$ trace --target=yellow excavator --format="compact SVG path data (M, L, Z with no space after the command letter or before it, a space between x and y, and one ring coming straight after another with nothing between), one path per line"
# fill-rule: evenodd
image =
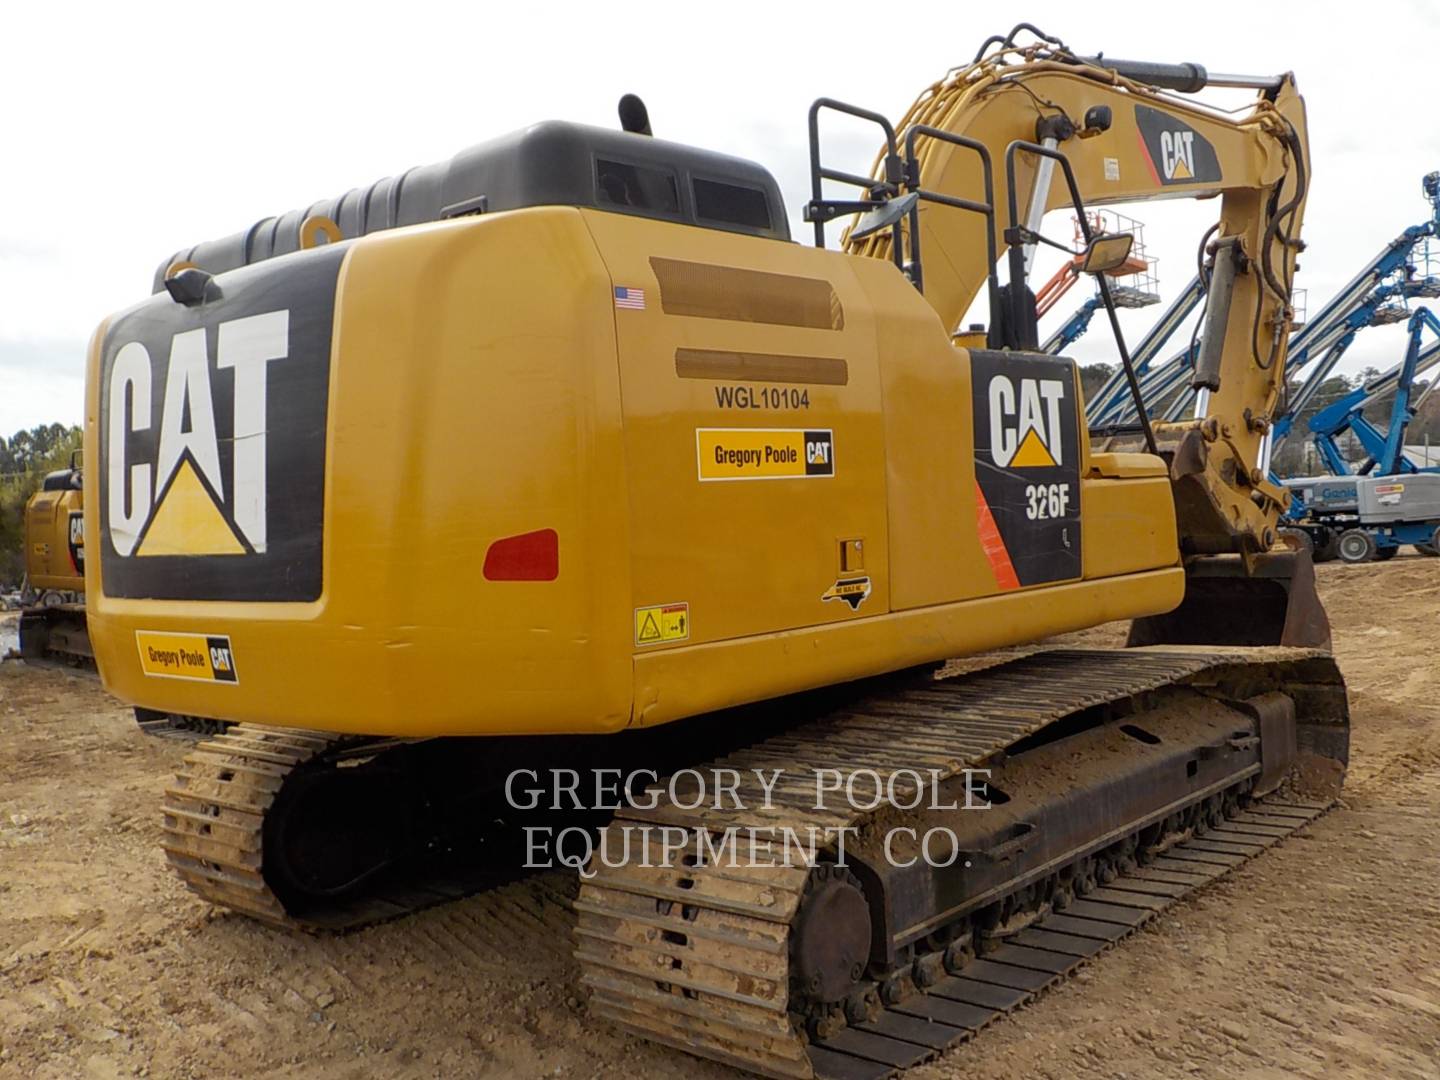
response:
M107 688L146 708L239 722L192 752L164 800L165 848L172 867L200 896L284 928L353 926L463 893L515 865L514 834L525 825L526 849L603 801L598 779L626 777L580 874L576 955L595 1012L642 1036L770 1076L880 1077L922 1061L1026 1000L1175 900L1318 815L1343 781L1348 709L1307 555L1279 546L1275 526L1288 495L1267 480L1269 424L1281 391L1309 163L1304 110L1292 76L1217 76L1199 67L1085 57L1023 23L926 91L901 122L824 98L810 110L813 247L792 242L777 184L758 164L656 139L639 99L622 99L620 132L548 122L168 257L150 297L99 327L88 360L86 458L98 464L85 510L92 642ZM1092 450L1073 361L1038 353L1029 275L1046 211L1177 196L1216 199L1192 420L1137 426L1127 450ZM838 112L874 124L882 149L872 170L848 172L824 160L820 128ZM1132 619L1131 648L1037 647L1047 637ZM1105 271L1128 257L1129 236L1087 234L1079 258L1108 298ZM1192 98L1209 85L1255 89L1249 108L1218 112ZM849 220L843 251L825 248L826 223ZM515 777L562 786L520 798ZM1112 306L1117 352L1138 394Z
M86 630L83 594L85 589L82 472L77 455L72 455L71 467L46 474L40 488L26 503L23 521L26 579L36 601L23 609L20 622L20 652L27 660L56 656L77 663L90 663L92 654Z

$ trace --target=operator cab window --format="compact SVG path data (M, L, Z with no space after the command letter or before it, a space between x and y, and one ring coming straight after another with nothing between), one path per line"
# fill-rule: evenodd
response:
M664 170L596 158L598 204L665 214L679 214L678 189L674 175Z
M694 182L695 205L697 218L721 224L768 230L772 225L769 207L765 192L758 189L727 183L696 178Z

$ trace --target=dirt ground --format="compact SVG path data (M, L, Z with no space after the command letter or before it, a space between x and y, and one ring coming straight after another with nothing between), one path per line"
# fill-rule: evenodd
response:
M736 1074L617 1034L591 1015L573 981L569 877L555 873L343 937L290 936L217 911L185 891L166 869L159 847L159 798L185 747L142 735L93 677L0 662L0 1077L218 1076L371 1077L722 1077ZM1344 805L1289 841L1188 900L1033 1005L912 1076L916 1079L1277 1077L1436 1078L1440 1075L1440 670L1433 652L1440 625L1440 560L1403 556L1387 564L1319 568L1353 709L1352 765Z

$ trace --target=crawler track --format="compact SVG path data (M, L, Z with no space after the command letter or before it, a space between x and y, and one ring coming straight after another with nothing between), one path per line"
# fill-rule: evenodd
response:
M606 832L607 854L578 895L578 957L595 1012L638 1035L764 1075L870 1080L919 1064L1021 1004L1151 918L1174 900L1272 844L1325 810L1326 801L1283 799L1244 807L1253 778L1233 790L1201 792L1170 807L1197 824L1155 849L1142 867L1129 858L1110 857L1152 820L1092 851L1102 876L1042 905L1019 931L977 942L981 955L936 952L917 961L915 975L881 988L866 1007L815 1024L815 1014L798 1008L793 935L816 865L792 858L789 865L714 865L694 846L674 859L646 862L618 843L624 825L677 826L714 835L734 826L774 837L779 830L862 828L874 817L832 800L817 806L813 784L778 785L770 809L755 783L739 791L747 810L662 809L623 812ZM718 764L738 770L783 768L797 777L821 768L853 772L936 768L948 776L998 760L1006 748L1071 715L1178 685L1233 698L1279 689L1294 699L1301 718L1301 758L1327 759L1328 725L1345 724L1344 686L1329 656L1297 649L1145 649L1054 651L863 702L722 759ZM1233 816L1222 822L1217 811L1222 802Z
M197 746L187 757L174 786L166 791L163 806L165 836L161 844L171 866L190 889L211 902L229 907L276 926L288 927L296 925L262 876L264 819L289 773L328 752L341 739L318 732L239 725L231 731Z
M504 780L511 766L502 740L412 740L354 736L304 729L239 724L194 746L163 800L163 849L170 865L192 891L211 902L285 929L338 931L383 921L531 875L522 826L534 824L598 831L609 814L591 810L516 810L503 802ZM623 760L624 748L607 737L598 744L580 744L579 760L605 764L598 755L608 746ZM655 773L674 766L675 757L653 758ZM736 742L702 743L704 757ZM624 744L642 753L655 751L654 741Z
M286 905L264 873L266 818L289 779L304 769L333 766L336 762L360 764L398 745L394 740L370 739L308 730L241 724L195 747L163 801L164 850L171 866L191 890L207 900L284 929L343 930L381 921L455 899L513 878L515 874L467 860L447 860L443 851L434 858L407 859L408 874L378 875L374 887L296 912Z
M19 629L19 647L15 655L29 662L47 663L95 672L96 664L87 629L84 603L64 603L48 607L22 608Z
M1045 916L1004 944L962 967L959 975L947 975L921 994L887 1009L877 1018L849 1028L809 1046L808 1055L816 1076L836 1080L885 1080L972 1038L978 1031L1074 974L1086 962L1123 940L1180 899L1275 844L1328 810L1329 803L1268 799L1198 838L1174 846L1166 855L1085 895L1061 912Z
M135 713L137 726L144 734L185 742L198 742L222 734L234 726L231 722L178 714L169 714L136 708Z

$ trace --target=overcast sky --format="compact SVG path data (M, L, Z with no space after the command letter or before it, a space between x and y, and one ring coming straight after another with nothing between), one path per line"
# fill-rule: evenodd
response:
M757 159L779 177L800 238L799 209L808 194L804 115L812 98L826 94L899 116L922 88L972 56L981 39L1024 17L1082 51L1136 59L1199 61L1215 72L1295 72L1308 102L1314 179L1303 234L1309 245L1299 280L1313 311L1391 237L1427 217L1420 179L1440 163L1427 44L1440 40L1440 8L1423 2L1272 4L1213 0L1202 5L1035 2L1022 6L919 2L896 7L863 3L629 3L512 5L408 2L385 4L238 3L138 5L121 1L97 5L24 4L7 8L0 82L5 150L0 161L0 434L48 421L80 422L85 344L99 319L146 296L156 264L174 250L421 164L444 159L475 142L547 117L614 126L617 97L630 90L646 98L657 135ZM1198 234L1213 220L1214 204L1179 203L1138 207L1167 298L1189 281ZM1399 359L1404 329L1391 326L1360 336L1347 366L1387 366ZM1100 322L1071 352L1082 360L1111 359L1113 344ZM857 172L869 166L869 143L851 143ZM1149 323L1143 311L1126 318L1132 342Z

